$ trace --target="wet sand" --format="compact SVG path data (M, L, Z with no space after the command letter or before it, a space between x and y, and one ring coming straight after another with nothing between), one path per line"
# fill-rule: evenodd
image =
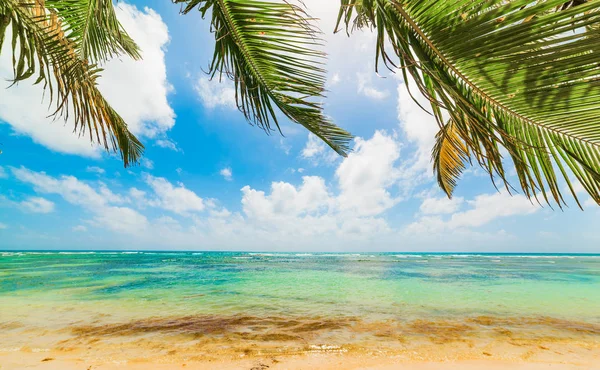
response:
M600 325L545 317L507 317L477 316L459 320L392 320L368 322L358 318L221 316L204 315L200 316L158 317L116 322L109 316L97 317L87 322L78 321L66 326L54 325L40 326L14 321L0 323L0 369L95 370L108 369L240 369L255 370L278 369L398 369L418 370L439 369L519 369L526 370L549 369L600 369Z

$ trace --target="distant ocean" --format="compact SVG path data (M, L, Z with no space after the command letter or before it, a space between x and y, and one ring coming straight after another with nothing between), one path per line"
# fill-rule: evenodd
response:
M49 348L82 346L89 341L109 347L117 341L119 347L167 346L188 341L202 342L202 352L223 351L234 354L255 351L295 351L329 349L349 350L372 345L389 350L420 341L484 338L491 340L523 341L576 339L596 341L600 338L600 255L384 253L259 253L225 252L56 252L0 251L0 348Z

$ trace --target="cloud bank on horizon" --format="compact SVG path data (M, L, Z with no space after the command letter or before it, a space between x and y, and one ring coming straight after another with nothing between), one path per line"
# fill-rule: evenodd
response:
M373 71L373 34L361 33L350 38L342 34L327 34L330 78L326 110L338 124L356 134L352 153L346 158L339 157L306 131L290 124L283 125L285 137L269 136L245 123L235 108L235 94L232 84L208 79L202 72L212 53L210 38L199 16L188 15L181 24L176 12L157 1L118 4L118 18L143 50L143 62L118 59L107 63L99 86L109 101L126 120L133 132L142 138L148 149L142 167L124 170L117 159L73 134L70 123L50 122L40 89L26 81L6 90L12 71L7 44L0 58L0 75L4 80L0 93L0 135L5 153L0 157L0 248L110 249L295 250L347 251L366 250L415 251L577 251L600 252L600 234L592 226L600 221L600 212L588 201L589 211L554 211L529 201L522 195L495 190L482 170L470 169L450 201L438 190L431 172L430 154L437 126L430 115L413 102L401 80L392 75L380 79ZM332 31L337 13L336 3L311 0L305 2L312 14L322 19L321 30ZM190 39L190 33L206 35Z

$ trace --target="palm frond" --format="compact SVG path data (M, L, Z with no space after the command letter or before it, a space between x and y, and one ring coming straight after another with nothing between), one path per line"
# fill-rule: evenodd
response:
M14 79L14 84L37 75L36 84L43 83L50 94L50 102L56 102L52 115L68 118L69 114L73 115L75 126L74 130L81 135L89 134L89 139L102 145L108 150L119 150L125 166L136 163L143 153L143 146L134 135L129 132L123 119L113 110L97 88L96 81L101 70L97 65L88 63L85 59L79 58L77 44L66 36L60 19L55 10L45 8L43 0L3 0L0 4L0 14L8 18L12 29L12 44Z
M323 113L322 102L326 75L323 65L325 55L317 50L320 45L319 35L310 18L301 7L285 2L273 2L253 0L174 0L182 5L184 14L198 7L203 17L210 11L212 31L215 35L216 45L209 72L211 78L226 76L235 82L237 106L251 124L255 124L269 132L274 124L280 131L276 108L292 121L301 125L320 138L338 153L345 156L349 149L348 145L352 137L349 133L333 124Z
M92 63L102 62L119 55L126 54L136 60L141 58L139 48L123 28L116 16L112 0L45 0L45 7L56 12L63 21L63 29L67 38L74 43L78 57Z
M382 61L391 69L400 68L406 80L411 76L417 87L432 103L434 114L442 127L442 111L447 111L457 131L474 158L495 178L499 177L506 187L510 187L503 167L502 146L507 150L516 170L521 188L528 197L537 198L541 195L547 203L565 204L560 188L561 181L566 182L573 196L577 200L569 179L571 173L578 179L593 199L600 203L600 79L600 33L592 30L600 23L600 1L530 0L409 1L387 0L342 0L339 20L348 27L375 27L377 31L377 59Z
M432 152L433 170L440 188L451 198L454 190L461 175L466 167L466 163L470 161L468 150L453 122L449 121L436 135L436 142Z

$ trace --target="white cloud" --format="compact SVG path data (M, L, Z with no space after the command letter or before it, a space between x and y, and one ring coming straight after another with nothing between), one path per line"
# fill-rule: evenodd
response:
M88 166L86 169L87 173L88 172L99 174L104 174L105 172L105 170L99 167L95 166Z
M321 164L332 165L341 158L337 153L330 148L320 139L315 135L311 133L308 133L308 138L306 144L301 153L301 157L305 159L309 159L314 165Z
M289 141L286 141L286 138L282 137L279 140L279 146L287 156L290 152L292 147L291 146L289 143ZM290 130L288 132L292 131L294 130Z
M21 208L27 212L40 213L50 213L54 211L54 203L44 198L40 197L30 197L20 203Z
M152 169L154 169L154 162L151 160L145 157L142 157L140 161L140 165L143 166L143 167L151 170Z
M374 87L372 79L373 72L367 72L365 73L356 73L358 88L357 92L360 94L372 99L379 100L383 100L389 96L389 91L385 90L379 90Z
M12 168L13 175L22 182L31 184L37 193L50 194L57 194L70 203L81 207L95 216L89 222L100 227L105 227L114 231L132 233L137 233L148 224L146 218L133 209L114 206L128 201L128 199L114 193L101 182L96 189L72 176L52 177L43 172L37 172L21 167L22 168Z
M455 197L451 199L445 197L440 198L428 198L423 201L420 208L421 213L430 215L443 214L448 214L456 212L460 207L463 204L464 200L462 197Z
M234 109L236 108L235 95L235 91L230 81L226 79L220 81L217 79L210 80L206 77L201 77L196 82L194 88L206 108L211 109L218 107L224 107Z
M72 229L73 232L86 232L88 230L86 226L82 225L76 225L78 226L74 226Z
M322 178L315 176L305 176L300 187L284 182L273 182L269 194L246 186L242 189L242 204L244 216L229 218L235 235L250 235L244 239L256 242L281 248L284 244L288 249L314 247L326 243L330 249L333 245L347 245L351 243L362 243L371 238L389 233L390 229L384 219L378 217L362 216L356 213L340 211L338 198L330 192Z
M5 167L0 166L0 179L8 178L8 175L4 168Z
M165 51L170 38L167 26L157 12L147 6L142 10L121 1L116 7L117 16L125 29L140 47L143 60L135 61L128 58L113 59L107 63L99 83L100 89L106 96L111 105L122 115L132 132L146 137L153 138L163 134L175 125L175 113L168 103L167 96L173 89L167 79L165 59Z
M336 72L332 76L329 83L330 86L334 86L338 84L341 80L340 74Z
M182 151L177 145L175 142L167 138L162 138L164 139L158 139L155 141L155 145L159 147L172 150L178 152L182 152Z
M308 133L308 139L306 144L302 151L301 156L304 158L312 158L318 155L323 153L326 149L326 145L318 137L311 133Z
M103 66L104 70L99 81L99 87L111 105L122 115L133 133L147 137L153 137L170 129L174 124L174 113L167 101L167 95L171 88L167 82L164 55L164 49L169 39L167 27L156 12L148 8L141 11L133 6L121 2L117 7L117 14L126 29L142 49L143 61L134 61L125 57L110 61ZM35 142L57 152L93 157L99 157L103 151L100 147L91 145L87 136L80 137L72 131L74 126L71 119L66 123L61 119L54 122L48 116L48 100L43 100L43 91L39 85L33 86L34 79L21 82L15 86L8 88L12 74L10 42L5 42L0 57L0 120L9 124L16 133L28 136ZM5 39L10 40L10 29Z
M146 192L145 192L134 187L129 190L129 194L131 197L132 198L136 200L144 200L146 196Z
M395 164L400 155L400 147L398 142L392 137L380 131L376 131L373 137L368 140L357 138L354 150L345 158L336 171L336 176L338 180L341 192L339 199L339 204L342 209L355 211L362 215L368 215L377 214L390 208L400 200L389 193L388 188L393 185L401 175Z
M453 232L457 230L466 230L475 229L485 225L497 219L506 217L528 215L538 211L539 207L533 204L523 195L511 195L506 192L486 194L476 196L474 200L466 201L470 209L465 211L453 213L449 217L445 219L438 215L427 215L423 216L417 221L407 226L405 231L411 234L429 235L444 232ZM448 210L438 206L438 210ZM437 212L436 214L449 213L447 212Z
M145 179L146 183L152 188L157 198L150 201L150 205L168 210L175 213L185 215L191 212L198 212L203 211L206 207L205 201L195 193L187 188L181 183L175 186L164 178L147 175Z
M227 167L220 170L220 173L226 181L232 181L232 172L231 168Z
M80 181L73 176L63 176L56 178L49 176L44 172L36 172L22 167L20 168L12 168L13 175L19 180L33 185L35 190L40 193L53 194L59 194L70 203L88 207L101 207L107 204L106 195L113 200L116 196L104 187L104 195L94 189L89 185Z
M150 223L146 217L135 210L125 207L108 207L98 214L94 220L96 224L99 224L112 230L118 232L135 234L139 234L149 229Z
M453 228L464 227L478 227L488 223L497 218L506 217L516 215L524 215L534 213L540 208L533 204L523 195L511 195L506 192L501 193L487 194L476 196L474 200L468 202L473 208L467 211L453 214L449 222L449 226Z
M401 129L407 139L416 145L417 149L413 163L408 170L409 176L413 176L424 172L431 173L431 151L435 142L435 136L439 129L439 127L434 117L426 112L413 100L408 91L405 83L398 84L398 117ZM410 86L415 97L424 108L428 109L430 105L427 99L422 96L413 82Z
M314 213L321 209L328 210L333 204L333 200L329 194L323 179L315 176L304 176L302 185L297 188L291 184L284 182L274 182L271 186L271 194L267 195L262 191L258 191L246 186L242 189L243 196L242 203L244 211L250 218L257 219L274 220L280 217L295 216Z
M0 230L5 229L6 229L9 227L5 224L3 223L0 223Z

